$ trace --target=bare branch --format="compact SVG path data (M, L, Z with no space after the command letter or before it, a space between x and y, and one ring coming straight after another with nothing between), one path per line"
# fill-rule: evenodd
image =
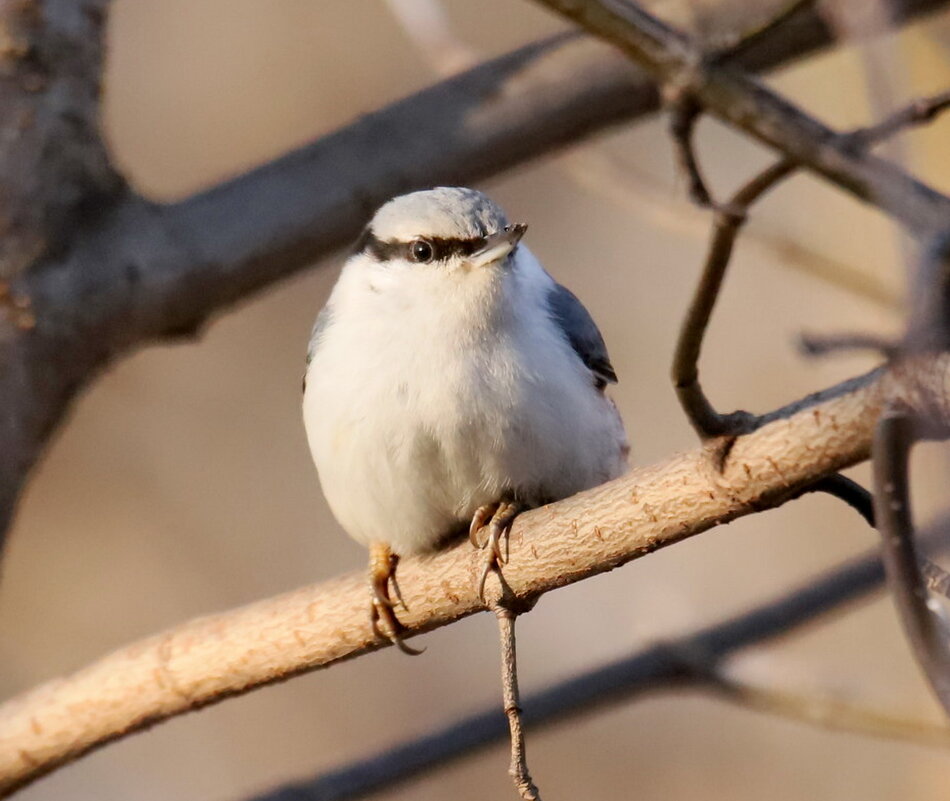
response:
M763 41L781 34L790 28L809 13L810 9L814 7L816 0L790 0L787 6L755 30L745 32L739 41L726 44L716 56L733 61L740 60L743 54Z
M511 745L511 757L509 774L520 797L526 801L541 801L539 792L532 779L528 770L522 724L522 713L518 683L515 627L517 614L501 605L497 605L494 610L499 626L501 650L503 698L503 706L509 725Z
M807 487L799 493L798 497L808 493L819 492L836 497L857 512L871 528L875 528L875 520L872 494L855 481L841 474L836 473L822 478Z
M705 207L713 206L713 201L701 172L694 148L693 135L701 113L701 107L687 94L674 93L678 95L668 100L670 108L670 132L678 165L682 174L686 176L688 187L688 196L696 206Z
M679 400L691 423L702 439L731 433L750 422L741 415L722 415L716 411L704 394L699 382L698 367L702 344L739 232L746 221L750 207L767 192L794 172L795 166L791 160L783 159L766 168L740 188L725 205L715 210L713 236L701 277L681 328L673 361L672 376ZM908 127L930 121L950 106L950 94L942 94L916 100L881 123L857 130L848 135L855 149L865 149ZM876 348L887 354L894 351L884 340L863 335L848 335L844 337L803 336L802 345L812 356L843 347ZM698 164L693 152L690 124L673 128L674 143L686 170L709 197L698 171ZM694 200L699 203L702 198L694 193Z
M41 255L63 248L81 220L82 210L116 195L123 183L111 165L99 129L99 102L104 24L108 0L48 0L44 2L0 2L0 218L0 282L7 281L34 264Z
M874 438L873 459L875 482L875 511L883 543L882 556L896 605L918 661L936 696L950 715L950 630L943 612L931 597L919 567L909 500L908 461L914 437L912 413L894 403L881 415Z
M799 344L804 354L810 356L823 356L844 351L859 351L866 350L878 353L888 359L894 358L898 354L901 343L879 335L858 332L825 334L803 333L800 338Z
M735 433L752 421L744 415L722 415L716 411L703 392L699 380L698 365L702 344L728 265L739 230L745 221L748 208L768 190L793 172L795 168L791 162L783 160L774 164L756 176L739 190L728 203L716 209L714 215L714 231L704 267L679 333L672 368L672 377L677 396L693 427L702 439Z
M848 146L848 140L775 93L728 65L711 63L691 40L627 0L537 0L619 47L662 82L694 97L708 111L778 150L785 158L812 170L868 203L878 206L915 233L930 236L947 228L950 217L950 199L915 179L888 162Z
M777 715L830 730L912 743L930 747L947 748L950 744L950 727L927 723L917 719L883 712L861 704L753 684L725 674L721 670L709 681L709 688L725 700L756 711Z
M514 599L529 603L547 591L617 567L626 562L740 516L780 504L817 479L867 457L882 398L906 394L906 403L913 408L939 408L949 403L950 355L919 358L911 391L905 376L879 370L761 417L757 430L736 440L721 471L711 468L706 447L676 456L663 463L633 470L623 478L518 517L510 536L511 556L503 575ZM365 578L360 572L219 615L196 620L112 654L73 676L39 687L0 707L0 786L6 793L99 745L161 720L251 689L387 645L373 636L365 612ZM464 543L425 557L403 559L399 583L409 609L401 618L409 634L427 631L485 608L475 588L482 555ZM941 419L949 431L950 408L945 408Z
M920 98L890 115L878 123L851 133L849 137L855 147L864 148L878 143L908 129L930 123L950 108L950 90L927 97Z
M715 671L739 651L794 634L797 629L813 623L864 599L884 588L884 571L877 549L839 565L796 588L732 618L670 640L642 648L614 662L598 666L528 696L524 702L524 719L530 731L571 719L623 701L633 701L645 693L684 688L707 689L710 670ZM409 780L436 767L440 767L505 738L509 731L504 717L494 707L466 717L423 736L346 765L302 783L290 784L257 797L252 801L349 801ZM924 540L933 545L945 544L950 532L946 519ZM704 654L709 667L695 673L695 655Z

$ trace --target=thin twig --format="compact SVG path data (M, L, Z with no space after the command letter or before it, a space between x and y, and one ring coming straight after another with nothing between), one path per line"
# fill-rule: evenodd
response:
M810 493L820 492L838 498L858 513L871 528L875 528L875 520L872 495L865 488L855 481L839 473L836 473L822 478L800 491L798 497Z
M950 745L950 727L929 723L910 717L900 716L870 708L865 705L809 694L798 693L749 683L727 675L719 670L706 687L727 701L757 711L788 718L810 725L836 731L945 749Z
M882 556L894 600L916 657L934 693L946 711L950 715L950 630L940 607L931 598L919 567L909 495L908 462L914 436L911 412L894 404L883 413L877 425L873 444L874 496L876 517L883 544Z
M746 218L747 209L762 195L793 172L795 168L791 162L783 160L771 165L745 184L727 203L715 210L713 236L701 275L679 333L672 366L672 378L678 399L693 427L702 440L733 433L749 422L735 415L723 415L717 412L704 393L700 384L698 366L703 340L720 291L738 233Z
M670 110L669 128L677 163L688 184L688 195L694 204L704 209L714 205L711 196L701 172L694 148L693 135L701 114L701 108L689 94L676 93L676 97L667 98L667 104Z
M843 475L836 473L822 478L797 493L796 497L816 492L832 495L845 503L861 515L870 528L876 528L873 495L858 483ZM922 577L928 589L950 599L950 573L935 563L922 553L918 553L917 558Z
M799 339L799 345L804 355L817 357L849 351L870 351L879 354L889 360L895 357L900 349L900 343L892 339L874 334L856 332L852 333L817 334L811 333L802 333Z
M885 140L908 129L933 122L938 116L950 108L950 89L937 94L917 99L875 124L857 130L845 136L847 140L853 147L861 150Z
M510 733L511 759L509 769L509 774L520 797L526 801L541 801L539 792L532 780L527 765L518 682L515 628L517 614L499 604L493 610L498 620L501 651L501 666L504 710L508 721Z

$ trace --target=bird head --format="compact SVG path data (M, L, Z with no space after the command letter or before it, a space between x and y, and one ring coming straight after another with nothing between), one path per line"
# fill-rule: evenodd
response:
M522 224L510 225L501 209L483 193L467 188L439 187L397 197L383 205L375 214L357 243L356 252L384 266L404 270L437 270L447 272L502 267L508 262L528 226Z

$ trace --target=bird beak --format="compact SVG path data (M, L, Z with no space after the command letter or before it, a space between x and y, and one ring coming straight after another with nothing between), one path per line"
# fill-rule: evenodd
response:
M516 247L527 229L527 224L516 224L507 227L501 231L486 237L483 247L468 258L473 267L480 267L492 264L508 256Z

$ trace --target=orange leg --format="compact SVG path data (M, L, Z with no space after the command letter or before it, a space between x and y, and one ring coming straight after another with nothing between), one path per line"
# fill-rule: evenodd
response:
M371 623L374 633L379 637L389 640L406 654L417 655L424 651L412 648L403 641L402 635L406 630L395 615L394 608L400 602L405 608L394 573L399 559L386 543L375 542L370 545L369 574L371 593ZM394 589L395 601L390 593L390 583Z

